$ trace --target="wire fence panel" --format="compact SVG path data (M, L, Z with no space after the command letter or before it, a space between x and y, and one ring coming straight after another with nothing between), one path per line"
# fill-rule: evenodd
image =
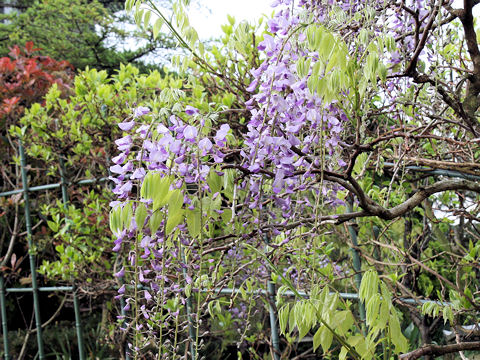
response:
M60 157L59 162L61 182L29 187L28 176L28 165L23 144L19 140L18 152L20 159L20 167L22 183L22 188L1 192L0 197L7 197L23 193L25 222L31 278L31 287L6 287L4 276L0 273L0 310L4 357L7 360L11 359L11 350L8 337L8 331L6 297L8 293L31 293L33 300L36 338L38 350L38 359L46 359L46 354L42 335L43 331L39 292L64 292L71 293L75 318L75 331L78 343L78 355L80 360L86 359L85 346L83 336L82 323L78 291L73 278L70 286L38 286L35 250L32 231L32 220L29 194L33 192L60 189L65 213L69 202L68 187L91 185L108 181L106 177L95 179L86 179L75 182L71 182L67 179L64 159ZM280 348L277 324L278 320L276 310L274 305L276 293L275 284L269 281L265 290L260 289L254 292L268 298L272 343L275 359L279 359ZM409 171L462 178L463 174L452 171L437 170L433 171L418 167L410 167ZM356 250L352 248L352 255L356 277L356 285L360 286L361 276L361 267L359 255ZM240 290L233 288L224 288L213 291L219 295L229 296L236 293ZM288 290L282 292L282 296L293 297L298 295L307 298L308 294L302 292L294 293ZM339 293L338 295L345 299L358 300L359 296L355 293ZM406 303L420 305L431 300L403 299L398 299ZM348 226L354 247L358 246L356 239L356 233L354 227ZM126 317L125 300L120 297L121 314L124 320ZM192 345L195 335L189 320L191 343ZM361 304L360 310L362 321L364 318L364 308ZM129 360L128 347L125 346L125 359ZM196 352L192 349L192 360L196 357ZM192 305L187 301L187 313ZM436 302L442 306L448 303ZM350 206L348 211L352 211Z

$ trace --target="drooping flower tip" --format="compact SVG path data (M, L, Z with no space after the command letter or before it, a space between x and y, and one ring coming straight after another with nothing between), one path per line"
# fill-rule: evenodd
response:
M116 273L114 273L114 276L118 278L121 278L125 276L125 269L123 266L120 271Z

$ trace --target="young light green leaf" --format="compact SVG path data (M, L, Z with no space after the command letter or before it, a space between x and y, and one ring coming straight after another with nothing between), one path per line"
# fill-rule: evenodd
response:
M150 10L146 10L144 16L143 25L145 29L148 29L150 22L151 14L152 14Z
M313 337L313 351L315 352L318 347L320 346L321 342L322 328L324 327L320 327L316 332Z
M160 211L154 211L152 215L149 220L149 226L151 233L151 234L155 234L155 233L158 229L159 228L161 223L163 220L163 213Z
M286 329L288 322L289 315L290 309L290 305L291 304L287 303L279 310L279 320L280 330L281 334L285 334Z
M155 40L157 38L159 33L160 33L161 28L164 23L162 18L160 16L155 22L152 29L153 35Z
M171 194L170 190L170 186L173 181L173 177L169 176L161 177L160 173L156 173L152 178L153 207L153 212L167 204Z
M184 197L181 190L180 189L177 189L170 191L170 193L168 201L169 217L171 216L175 216L177 212L179 212L181 209L184 203Z
M195 210L187 210L186 213L187 225L189 233L189 235L193 237L197 237L200 235L201 229L201 215L199 210L197 209L193 209Z
M394 310L391 314L389 321L389 331L392 343L395 345L395 349L398 353L402 352L406 352L408 349L408 342L407 340L401 331L399 320L397 315Z
M166 235L170 234L176 226L183 222L184 215L184 211L180 209L172 215L169 214L166 225Z
M137 207L135 213L135 219L137 226L138 229L142 229L144 225L147 214L147 209L144 203L140 203Z

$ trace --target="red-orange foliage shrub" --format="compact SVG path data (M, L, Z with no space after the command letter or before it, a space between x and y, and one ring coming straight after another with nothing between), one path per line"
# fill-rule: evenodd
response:
M35 54L41 49L34 48L33 42L26 42L24 49L16 45L12 47L8 57L4 57L0 58L0 122L3 126L1 132L6 131L11 123L22 116L25 108L36 102L40 102L49 89L53 84L57 84L63 92L67 92L70 88L74 74L72 65L66 61L57 61L47 56L43 56Z

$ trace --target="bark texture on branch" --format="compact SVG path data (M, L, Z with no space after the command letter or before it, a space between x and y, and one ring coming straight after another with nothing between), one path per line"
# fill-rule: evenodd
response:
M434 344L425 345L420 348L408 353L399 356L399 360L414 360L418 359L423 356L430 355L436 357L452 353L469 350L480 350L480 341L475 342L468 342L446 345L432 345Z

